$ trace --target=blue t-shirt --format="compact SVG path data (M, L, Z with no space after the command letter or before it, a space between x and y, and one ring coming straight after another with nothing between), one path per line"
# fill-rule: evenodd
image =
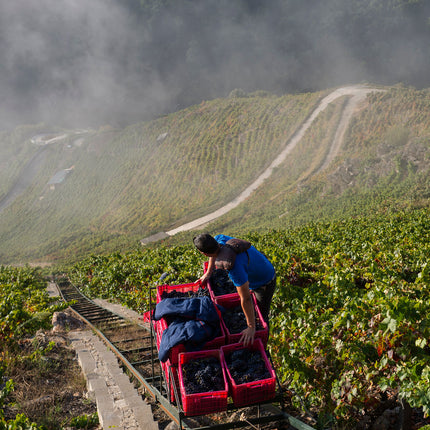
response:
M231 280L236 287L240 286L249 281L249 289L256 289L266 284L272 280L275 274L275 269L269 260L260 252L252 246L250 247L247 252L237 254L233 268L228 273ZM219 244L223 245L232 237L221 234L214 237Z

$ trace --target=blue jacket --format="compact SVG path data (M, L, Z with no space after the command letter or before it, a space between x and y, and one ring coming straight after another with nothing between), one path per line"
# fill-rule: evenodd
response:
M168 321L169 325L163 332L159 349L159 359L163 362L168 360L170 349L179 344L184 344L187 351L201 350L205 343L215 338L220 332L220 324L219 317L214 304L208 296L184 299L180 298L168 298L164 299L155 306L154 319L158 320L164 317Z

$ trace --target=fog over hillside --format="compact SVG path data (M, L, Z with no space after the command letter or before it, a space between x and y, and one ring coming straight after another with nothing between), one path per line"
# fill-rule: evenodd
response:
M136 22L115 0L93 0L89 2L81 0L41 0L36 2L29 1L1 2L0 11L0 29L2 42L0 46L0 69L1 115L4 122L22 123L28 121L61 122L62 118L67 122L103 121L111 118L127 109L131 112L145 109L144 101L155 84L142 69L142 59L137 55L138 38L135 34Z
M383 0L376 2L369 0L268 0L204 0L61 0L18 0L0 2L0 127L9 129L19 124L42 122L67 126L122 125L149 118L210 98L227 96L236 87L248 92L265 90L278 93L312 91L345 84L365 81L384 84L402 83L419 87L430 87L430 1Z

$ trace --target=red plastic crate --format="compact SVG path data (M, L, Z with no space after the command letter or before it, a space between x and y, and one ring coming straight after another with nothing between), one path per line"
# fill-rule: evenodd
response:
M217 337L205 343L203 347L206 350L218 349L226 343L226 334L220 313L216 308L220 318L220 335ZM169 353L169 359L173 365L178 365L178 357L180 353L186 352L185 344L179 344L173 347L172 347ZM157 349L159 349L160 344L163 331L169 327L165 318L161 318L158 323L159 342L157 339Z
M232 293L223 295L216 295L214 290L213 290L209 277L207 284L208 289L211 297L213 301L216 301L216 299L221 298L226 299L224 298L229 298L238 293L236 292ZM207 272L208 262L206 261L203 266L204 268L204 273L206 273Z
M174 385L179 396L180 395L179 378L177 366L171 364L170 360L167 360L165 363L161 362L161 366L164 373L167 386L167 392L170 403L176 403L175 392ZM173 374L173 379L171 378Z
M178 367L179 377L179 382L183 409L186 416L190 416L203 415L212 413L225 411L227 409L228 393L228 385L225 370L222 364L220 354L220 350L205 350L205 351L181 353L179 356L179 363ZM203 393L186 394L184 385L184 381L182 369L183 365L191 360L208 358L212 356L218 358L220 362L224 380L225 389L220 391L207 392Z
M220 352L221 360L226 371L229 387L229 393L232 397L233 403L236 407L242 407L248 405L269 401L275 397L276 391L276 378L274 370L269 361L262 342L261 339L256 339L252 345L245 347L240 343L233 344L222 346ZM270 373L270 378L242 384L236 384L227 366L226 358L233 352L242 349L248 349L252 351L258 350L261 354L268 370Z
M255 338L260 338L263 343L263 346L266 347L267 345L269 334L269 329L267 324L264 320L259 309L255 296L252 292L251 295L254 305L254 310L256 319L261 325L263 329L256 330L255 334ZM241 302L239 294L236 294L230 297L221 296L214 301L221 306L225 307L227 309L233 308L241 305ZM223 319L221 318L222 323L226 336L226 344L230 344L239 342L242 335L241 333L231 334Z
M153 320L153 323L155 334L156 343L157 347L157 351L159 350L161 339L162 333L161 329L161 325L160 321Z
M194 292L198 291L200 287L207 288L207 287L199 283L198 284L192 283L187 283L189 284L167 285L161 285L157 287L157 293L156 302L158 303L162 300L161 296L163 292L171 292L174 290L184 293L187 292Z

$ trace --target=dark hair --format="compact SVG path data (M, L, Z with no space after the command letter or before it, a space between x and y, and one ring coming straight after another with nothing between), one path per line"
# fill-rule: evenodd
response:
M217 241L211 235L207 233L203 233L193 238L193 242L197 249L202 252L206 254L212 254L216 253L219 247L219 245Z

